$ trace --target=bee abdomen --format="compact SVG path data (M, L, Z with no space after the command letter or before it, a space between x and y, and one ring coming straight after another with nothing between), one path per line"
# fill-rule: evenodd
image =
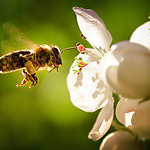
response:
M12 71L15 71L21 68L26 67L24 65L26 61L26 60L25 58L20 56L21 54L24 55L29 54L28 50L27 52L25 51L17 51L19 52L14 52L9 54L3 55L5 56L0 57L0 72L3 73L8 73Z

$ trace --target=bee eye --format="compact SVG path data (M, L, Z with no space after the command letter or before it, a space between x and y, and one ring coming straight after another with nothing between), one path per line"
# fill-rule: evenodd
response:
M59 53L58 49L54 47L53 49L52 47L52 50L55 56L57 57L59 54Z

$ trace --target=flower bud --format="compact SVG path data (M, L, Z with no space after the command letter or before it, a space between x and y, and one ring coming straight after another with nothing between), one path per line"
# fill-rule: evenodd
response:
M124 96L124 97L135 98L144 98L150 96L150 51L145 47L139 44L133 43L127 41L123 41L116 44L112 46L112 57L114 57L118 60L119 64L115 66L109 66L106 73L107 80L110 85L114 90L115 92Z
M130 133L126 131L117 131L115 132L114 132L105 137L103 141L102 142L101 147L100 145L100 150L142 150L142 147L135 137L136 136L134 136Z
M150 138L150 116L149 118L150 114L150 101L146 102L144 102L140 104L139 105L138 109L135 112L132 118L131 123L132 121L132 126L131 130L137 134L140 138Z
M120 122L130 129L134 133L140 137L141 139L150 138L150 104L149 98L147 101L140 103L141 100L136 100L126 99L122 98L117 105L116 110L116 116L119 122Z

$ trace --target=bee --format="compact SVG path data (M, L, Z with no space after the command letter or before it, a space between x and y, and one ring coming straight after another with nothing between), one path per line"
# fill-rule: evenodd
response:
M31 82L31 86L30 84L29 88L36 86L38 82L38 78L37 77L36 72L40 70L46 70L46 68L50 72L55 69L58 71L60 65L62 65L62 59L61 55L64 51L72 49L77 49L79 52L84 51L83 45L82 45L79 43L76 44L76 46L64 49L60 52L59 48L56 46L51 45L51 46L45 44L41 45L37 45L32 42L27 38L24 36L22 37L19 30L14 26L11 24L7 23L5 24L4 25L4 29L13 35L15 35L17 40L18 40L26 44L27 45L32 46L32 48L31 50L27 50L27 49L15 51L11 53L6 54L0 57L0 73L3 74L12 72L20 70L22 70L22 73L24 77L21 83L16 85L17 87L25 85L27 82Z
M83 53L85 50L84 46L79 43L77 43L75 47L72 47L64 49L60 52L59 48L56 46L49 46L45 44L37 46L34 50L23 50L15 51L11 53L9 53L0 57L0 73L2 73L3 74L13 72L22 69L22 73L24 77L24 78L21 83L16 85L17 87L25 85L29 80L32 84L28 87L30 88L37 85L38 81L38 79L36 73L37 71L46 69L50 72L55 69L58 71L60 65L62 65L62 59L61 55L64 51L72 49L77 49L78 51Z
M34 50L25 50L15 51L11 53L9 53L1 57L0 58L0 73L8 73L22 69L22 73L24 77L24 78L21 83L16 85L18 88L18 86L22 86L28 82L29 81L33 82L32 83L29 88L36 85L38 83L38 79L36 73L37 71L45 69L49 70L49 72L50 72L55 69L58 71L59 65L62 65L62 62L61 53L58 47L56 46L40 45Z

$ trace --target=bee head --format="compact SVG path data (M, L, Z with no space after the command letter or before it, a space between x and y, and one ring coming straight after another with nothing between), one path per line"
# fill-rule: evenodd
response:
M55 63L58 65L62 65L62 61L61 54L58 47L57 46L53 46L52 49L51 49L53 54L55 58Z

